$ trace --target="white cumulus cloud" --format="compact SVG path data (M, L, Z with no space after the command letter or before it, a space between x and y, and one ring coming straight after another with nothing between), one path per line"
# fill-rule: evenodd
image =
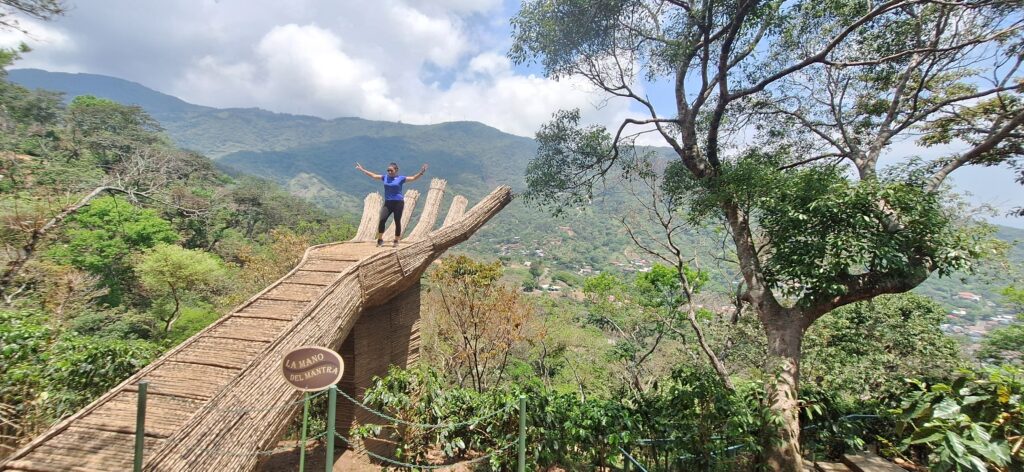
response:
M598 108L601 98L579 80L555 81L517 71L505 56L509 6L498 0L380 0L375 2L314 0L257 3L240 0L190 0L152 4L127 0L108 0L102 7L83 5L50 23L31 23L40 40L19 67L37 67L50 70L104 74L131 80L194 103L218 107L259 107L267 110L332 118L349 116L423 124L459 120L479 121L510 133L529 136L559 108L582 108L586 121L612 125L627 114L629 103L616 101Z

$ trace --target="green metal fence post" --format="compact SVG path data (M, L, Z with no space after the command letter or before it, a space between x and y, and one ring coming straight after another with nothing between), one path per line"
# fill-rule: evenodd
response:
M310 401L308 391L304 395L304 399L303 418L301 431L300 452L299 472L304 472L305 451L306 447L307 428L309 408Z
M145 380L138 382L138 390L134 453L134 457L133 472L142 472L144 446L145 422L147 395L149 382Z
M337 391L337 385L331 385L329 392L329 399L327 425L327 445L326 468L326 472L332 472L334 463L335 431Z
M526 395L521 395L519 399L519 427L518 450L518 472L525 472L525 452L526 430Z

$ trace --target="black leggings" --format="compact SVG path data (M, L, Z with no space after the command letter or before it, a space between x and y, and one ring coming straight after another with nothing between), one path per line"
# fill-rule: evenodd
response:
M388 218L391 214L394 214L395 230L395 237L396 239L400 237L402 230L401 222L404 208L404 200L386 200L381 208L378 227L378 233L383 233L385 230L385 225Z

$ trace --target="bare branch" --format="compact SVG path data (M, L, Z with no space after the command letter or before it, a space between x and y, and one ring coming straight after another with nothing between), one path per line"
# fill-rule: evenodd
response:
M981 143L946 164L935 173L929 180L925 190L932 192L936 191L950 173L960 167L973 161L992 149L999 144L1016 129L1024 124L1024 111L1021 111L1015 116Z
M1021 24L1016 26L1002 30L989 36L982 37L954 45L942 47L932 46L934 47L919 48L902 51L891 55L878 58L855 61L832 61L826 60L820 61L824 64L841 68L863 66L878 65L890 63L908 56L921 55L958 51L966 47L982 44L998 39L1022 28Z
M881 3L866 14L845 28L820 50L801 61L779 71L760 81L756 84L728 95L726 100L730 102L761 91L770 85L783 78L812 64L825 61L828 55L846 39L852 33L868 22L890 11L909 5L921 3L925 0L919 0L907 2L906 0L891 0Z

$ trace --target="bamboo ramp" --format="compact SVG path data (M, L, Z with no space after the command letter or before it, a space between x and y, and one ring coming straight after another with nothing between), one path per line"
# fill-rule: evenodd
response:
M464 198L458 196L440 228L434 228L446 182L434 178L417 228L397 247L375 245L377 214L382 201L377 193L366 197L363 217L355 237L350 241L310 247L293 271L79 411L42 434L0 464L0 470L33 472L94 471L124 471L132 468L139 381L148 381L144 466L145 471L250 471L259 465L260 451L271 450L300 408L302 393L285 382L280 372L281 357L293 348L305 345L327 346L339 350L363 313L368 320L389 307L418 312L418 283L427 266L447 249L467 239L512 200L510 187L500 186L467 212ZM415 298L396 296L415 292Z

